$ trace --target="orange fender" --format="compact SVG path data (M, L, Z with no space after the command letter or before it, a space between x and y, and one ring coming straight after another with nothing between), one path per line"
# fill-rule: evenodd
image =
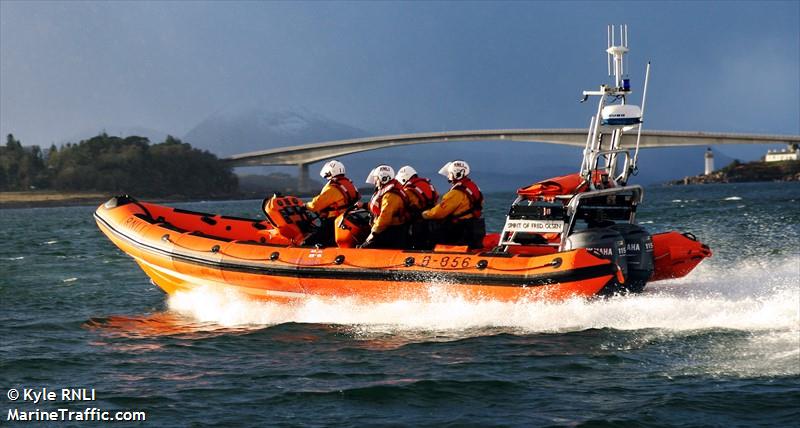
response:
M706 245L700 242L690 233L682 233L671 231L652 235L654 250L654 272L650 282L683 277L693 270L696 266L706 258L712 255L710 248Z

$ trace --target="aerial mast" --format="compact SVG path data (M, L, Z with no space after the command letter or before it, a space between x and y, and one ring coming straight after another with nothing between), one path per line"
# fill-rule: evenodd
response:
M629 52L627 24L622 25L609 25L607 31L607 63L608 75L614 77L613 85L601 85L598 91L583 91L583 102L591 96L599 97L597 113L591 120L581 168L581 173L592 189L626 184L629 174L635 170L638 153L639 137L637 136L635 156L631 157L627 150L621 149L622 133L636 129L640 136L643 112L639 106L629 104L627 98L631 91L630 79L626 75L627 66L625 56ZM644 96L649 75L649 63L648 63L642 102L644 106Z

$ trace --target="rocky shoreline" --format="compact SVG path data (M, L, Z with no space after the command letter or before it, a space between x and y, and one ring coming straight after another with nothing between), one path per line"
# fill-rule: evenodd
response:
M82 192L64 192L42 190L38 191L0 192L0 209L56 207L79 206L96 206L108 200L114 193ZM168 197L143 197L138 199L156 203L165 203L188 202L220 200L258 200L270 196L273 192L240 192L235 194L225 195L209 195L205 197L191 197L179 195L175 195ZM314 196L302 191L293 195L303 198Z
M735 161L727 166L710 174L687 177L667 183L669 185L706 184L715 183L734 183L753 182L776 181L800 181L800 161L792 161L770 162L758 161L746 163L742 163Z
M15 191L11 192L0 192L0 209L13 208L50 207L59 206L98 205L109 198L107 195L96 192L68 192L46 191Z

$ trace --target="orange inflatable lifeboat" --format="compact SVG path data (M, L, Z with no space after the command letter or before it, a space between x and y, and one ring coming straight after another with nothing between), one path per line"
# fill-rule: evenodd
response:
M636 222L636 211L643 199L644 188L627 182L638 170L637 164L643 109L630 103L630 82L616 67L614 85L602 85L600 91L584 91L584 101L593 96L598 99L597 113L590 122L579 172L542 181L518 190L501 231L485 236L482 249L438 245L432 251L356 248L370 229L366 212L348 212L334 220L336 247L305 247L307 238L320 232L321 223L296 197L274 197L264 202L265 221L196 212L138 201L126 196L112 198L95 211L96 223L109 239L138 263L152 281L168 293L204 286L230 288L260 299L287 299L352 297L369 301L429 298L433 290L472 299L520 300L533 299L561 299L643 291L648 282L685 276L712 252L689 233L668 232L652 235ZM607 49L619 63L628 51L627 46ZM635 141L633 155L623 145L623 141ZM622 138L629 131L638 132L635 139ZM448 138L433 134L430 141L444 141ZM374 141L394 141L388 137Z
M433 251L353 248L365 228L363 214L344 215L335 223L344 231L353 232L337 236L342 247L317 248L301 246L302 239L314 228L316 219L295 197L273 197L262 205L268 217L266 221L184 210L140 201L120 195L99 206L94 215L100 230L116 245L135 260L154 283L168 293L204 286L231 288L255 298L275 300L292 300L310 297L353 297L371 302L428 298L433 289L470 299L522 300L529 299L559 299L611 294L625 290L626 272L623 259L611 257L608 249L601 246L561 249L549 244L524 246L511 244L498 233L487 236L485 249L469 251L465 248L439 246ZM654 235L656 262L653 280L685 275L709 252L686 235Z

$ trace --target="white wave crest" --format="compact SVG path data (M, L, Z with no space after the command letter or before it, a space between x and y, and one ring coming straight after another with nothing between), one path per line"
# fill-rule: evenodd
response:
M406 300L369 304L348 298L332 299L309 298L301 303L285 304L249 300L235 291L202 288L176 294L169 299L170 309L204 322L211 322L228 326L251 325L273 325L287 322L392 326L397 329L460 330L484 327L505 327L524 332L561 332L600 328L630 330L655 328L680 331L718 328L750 331L788 329L800 332L800 287L797 276L798 259L781 263L738 265L732 274L728 269L702 265L687 278L650 285L644 294L593 300L577 299L555 302L531 301L509 303L489 300L469 301L447 294L445 285L431 287L430 300Z
M228 327L261 327L291 322L341 325L357 339L382 341L381 347L419 341L450 340L505 332L515 334L562 333L605 328L636 332L630 339L603 345L623 352L674 338L688 337L710 331L734 331L734 338L721 340L711 338L700 344L680 347L682 353L667 369L668 376L699 373L727 376L794 376L800 374L800 281L798 274L799 256L782 261L769 260L740 263L734 267L703 264L687 278L654 284L644 294L595 300L575 299L558 302L525 302L469 301L446 294L446 285L432 286L430 299L425 301L404 300L385 303L366 304L350 299L327 300L312 298L298 304L282 304L250 300L232 291L203 288L176 294L169 299L170 309L201 322Z

